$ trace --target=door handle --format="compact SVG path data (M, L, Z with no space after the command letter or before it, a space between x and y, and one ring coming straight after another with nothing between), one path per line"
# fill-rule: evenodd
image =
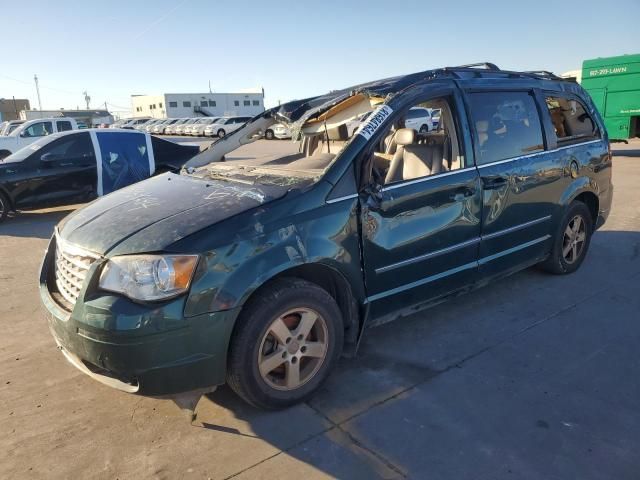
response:
M507 184L507 178L505 177L494 177L496 178L491 178L489 179L483 178L483 187L485 190L489 190L501 188Z
M475 192L475 190L468 187L462 187L458 189L457 189L454 194L450 196L450 199L454 201L455 202L460 202L464 200L464 199L472 196Z

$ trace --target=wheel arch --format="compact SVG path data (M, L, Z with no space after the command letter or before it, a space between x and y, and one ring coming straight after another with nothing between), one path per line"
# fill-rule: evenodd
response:
M585 204L588 208L591 214L593 224L595 228L599 214L599 207L600 201L597 192L593 187L592 180L586 177L582 177L577 179L566 189L562 199L561 204L566 207L574 201L579 201Z
M599 199L597 195L593 192L589 191L584 191L576 196L572 201L579 201L585 204L588 208L591 214L592 220L592 224L595 228L598 218L599 212Z
M243 300L243 309L249 299L257 295L274 281L286 278L293 278L305 280L318 286L327 292L336 302L342 314L345 333L345 341L349 343L356 343L362 319L360 302L344 274L335 268L323 263L304 263L295 266L291 266L273 274L258 286L248 293Z
M7 199L9 206L10 211L14 211L15 209L15 205L13 197L11 196L4 186L0 185L0 194L1 194Z

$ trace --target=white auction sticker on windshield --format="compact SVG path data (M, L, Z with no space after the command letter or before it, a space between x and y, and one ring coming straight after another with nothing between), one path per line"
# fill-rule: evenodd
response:
M361 135L368 140L387 119L391 115L393 111L388 105L382 105L372 112L372 113L367 119L366 123L363 123L358 129L357 134Z

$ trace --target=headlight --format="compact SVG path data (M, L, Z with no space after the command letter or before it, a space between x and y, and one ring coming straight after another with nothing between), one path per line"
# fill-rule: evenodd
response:
M122 294L134 300L149 301L165 299L181 294L188 290L198 259L198 255L128 255L111 258L103 268L99 282L99 287L105 290Z

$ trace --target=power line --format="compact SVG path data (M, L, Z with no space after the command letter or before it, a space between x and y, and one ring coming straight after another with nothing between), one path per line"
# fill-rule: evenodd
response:
M74 96L79 96L83 94L80 92L73 92L66 90L46 86L46 85L39 84L39 88L62 93ZM0 73L0 78L4 78L15 82L31 86L33 85L33 81L28 81L6 75ZM107 101L107 103L112 107L114 107L123 111L131 111L131 106L127 107L113 104Z

